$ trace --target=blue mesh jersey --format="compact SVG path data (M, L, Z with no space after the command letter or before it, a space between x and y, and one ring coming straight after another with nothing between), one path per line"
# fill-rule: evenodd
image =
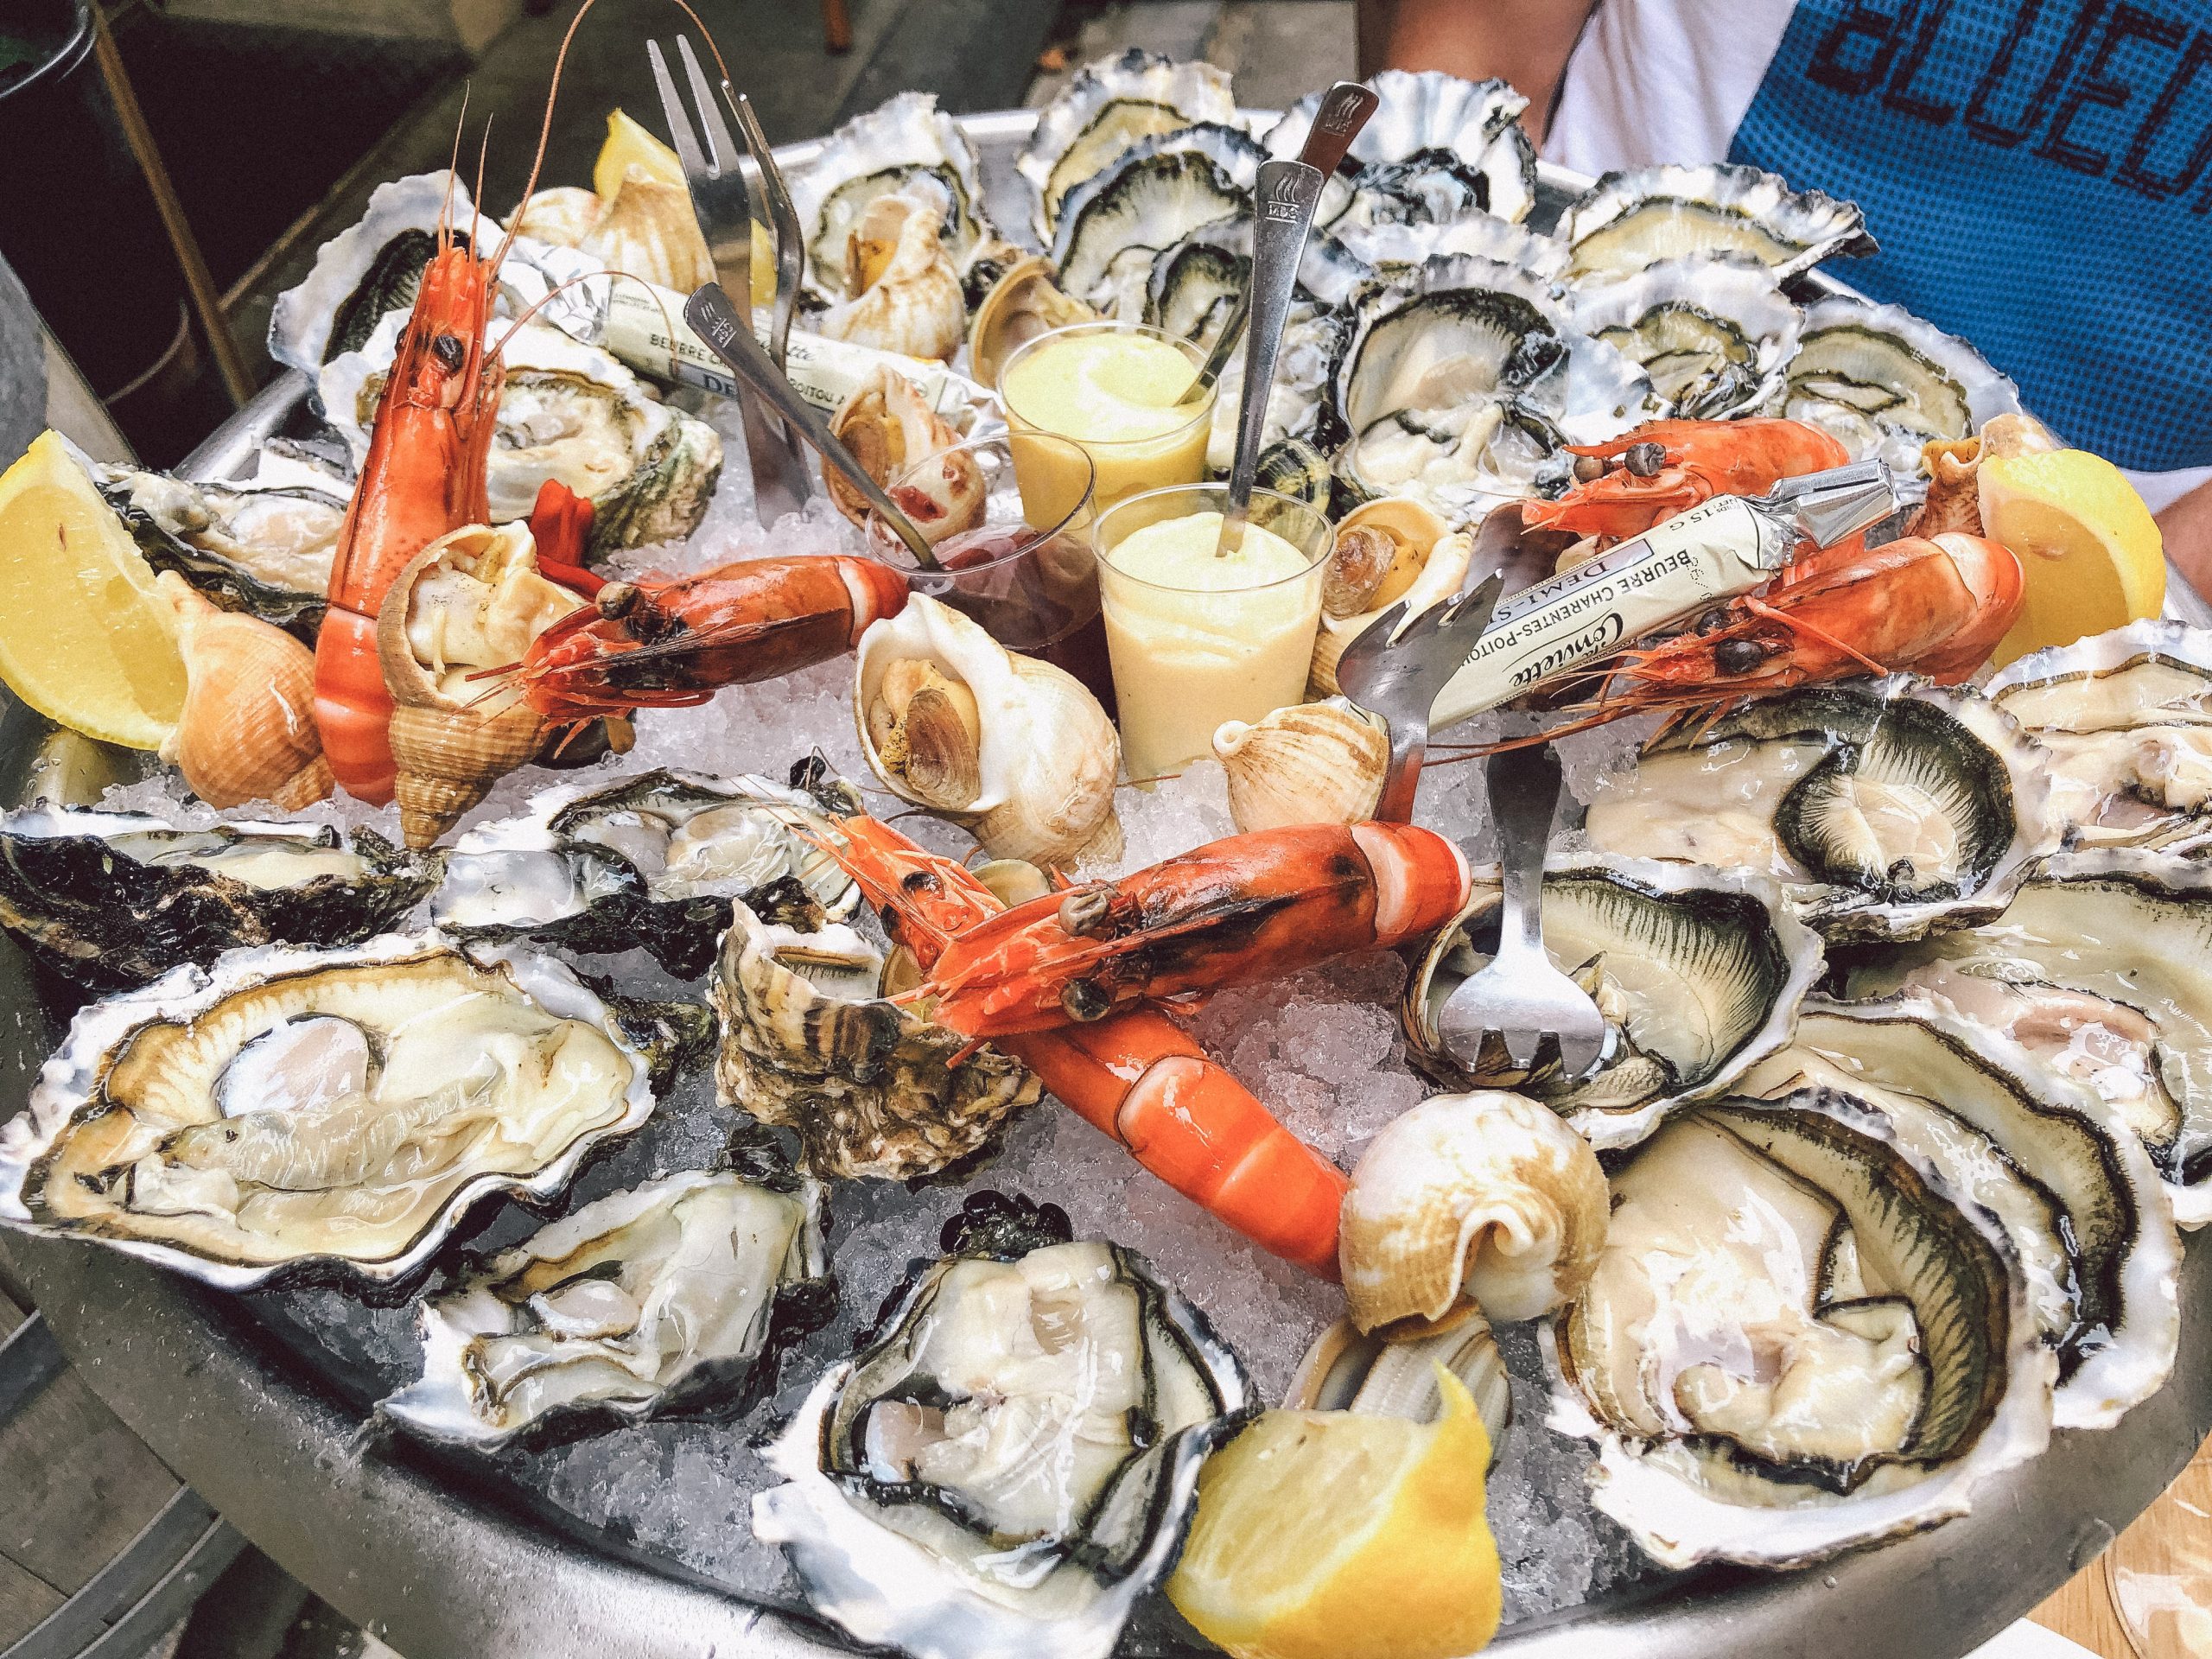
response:
M2024 403L2068 439L2132 469L2164 471L2212 463L2212 5L2088 0L1802 0L1733 140L1729 156L1859 203L1883 251L1828 267L1840 279L1967 338L2019 385Z

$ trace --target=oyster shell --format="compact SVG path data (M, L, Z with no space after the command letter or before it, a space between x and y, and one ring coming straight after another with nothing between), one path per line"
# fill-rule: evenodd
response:
M528 518L543 482L554 478L594 503L591 553L683 539L702 518L722 464L721 440L712 428L649 395L642 382L613 355L533 321L508 330L499 342L506 367L486 474L491 522L502 524ZM321 372L319 392L328 418L345 437L357 465L365 458L378 399L393 359L403 317L387 317L362 348L334 357Z
M1306 300L1296 300L1291 307L1282 338L1275 381L1270 390L1263 438L1269 451L1294 438L1319 455L1323 442L1333 452L1335 442L1323 437L1323 424L1330 419L1326 404L1328 380L1349 327L1346 315ZM1233 353L1218 382L1208 442L1207 465L1224 474L1233 461L1244 370L1243 352ZM1302 499L1312 499L1310 490L1282 491Z
M1433 258L1406 276L1363 287L1355 301L1353 329L1332 376L1332 410L1352 435L1338 459L1339 472L1362 495L1404 494L1425 501L1450 518L1466 518L1533 492L1538 467L1567 444L1602 442L1647 417L1657 404L1648 378L1612 348L1574 332L1558 311L1545 284L1522 270L1477 255Z
M1845 1005L1812 998L1802 1009L1794 1043L1758 1063L1739 1083L1745 1095L1771 1097L1808 1086L1831 1089L1869 1104L1887 1120L1898 1140L1941 1171L1954 1192L1999 1217L2018 1253L2044 1340L2060 1359L2054 1421L2057 1427L2107 1427L2164 1385L2178 1351L2180 1247L2168 1201L2145 1151L2112 1106L2053 1073L2021 1046L1918 997Z
M1316 223L1324 226L1407 221L1443 223L1482 213L1517 223L1535 205L1536 152L1518 119L1528 101L1500 79L1471 82L1440 71L1384 70L1367 80L1381 100L1374 115L1356 138L1317 209ZM1272 155L1298 156L1322 98L1314 92L1292 105L1263 141Z
M1668 734L1648 744L1633 770L1605 781L1590 804L1585 830L1594 846L1624 854L1742 868L1780 880L1801 917L1832 941L1915 938L1932 928L1970 925L1995 914L2060 837L2049 803L2048 757L2006 715L1969 689L1942 689L1898 676L1799 690L1750 703L1688 732Z
M1756 874L1582 854L1554 861L1545 875L1543 930L1547 953L1592 994L1612 1030L1602 1069L1580 1084L1560 1075L1555 1058L1531 1071L1515 1067L1500 1044L1488 1046L1471 1072L1458 1065L1441 1043L1437 1022L1448 995L1484 963L1498 921L1498 889L1481 883L1463 914L1435 937L1415 961L1400 1008L1410 1061L1447 1088L1512 1088L1541 1099L1600 1149L1630 1145L1644 1137L1674 1104L1726 1091L1749 1066L1790 1039L1799 1002L1825 968L1818 938L1790 916L1775 884Z
M737 901L775 919L808 925L849 918L860 904L860 890L809 836L860 804L841 785L825 797L750 776L728 779L680 770L654 770L607 784L569 785L534 795L526 815L477 826L460 839L431 902L430 918L441 928L466 938L533 938L575 950L607 953L643 947L678 978L704 973Z
M1650 378L1656 391L1681 418L1718 420L1757 410L1777 393L1783 370L1798 348L1800 315L1768 266L1742 256L1701 254L1656 263L1640 272L1604 282L1585 281L1573 289L1574 326L1619 350Z
M878 1341L823 1376L765 1458L786 1483L753 1499L754 1535L784 1548L814 1609L863 1643L894 1646L920 1659L1106 1659L1135 1605L1172 1567L1195 1506L1198 1465L1248 1416L1249 1380L1201 1316L1134 1254L1105 1242L1058 1243L995 1255L956 1241L955 1252L921 1270Z
M496 242L499 227L477 214L466 183L450 171L442 169L391 181L372 190L364 218L320 248L309 273L301 283L276 296L268 333L270 356L314 378L327 362L364 346L389 312L411 309L423 270L435 251L437 226L443 222L454 227L456 240L464 245L488 233Z
M1062 204L1074 189L1108 168L1141 141L1203 124L1234 125L1239 116L1229 74L1208 62L1175 60L1134 46L1118 56L1086 64L1038 114L1035 129L1014 164L1035 193L1032 226L1039 243L1051 245Z
M222 608L246 611L312 642L321 618L334 555L348 505L345 493L303 486L281 487L195 482L123 467L100 467L96 471L101 489L156 571L175 570Z
M2140 849L2111 849L2056 857L1983 925L1940 934L1854 963L1846 983L1854 999L1918 988L2021 1044L2062 1075L2111 1103L2145 1143L2185 1229L2212 1222L2212 871Z
M456 1284L420 1306L423 1376L378 1404L377 1414L436 1440L489 1449L589 1415L629 1423L742 1390L772 1357L773 1330L801 1306L818 1307L829 1288L819 1189L809 1182L780 1192L731 1170L686 1171L595 1200L461 1274Z
M1488 213L1437 220L1382 220L1363 224L1340 221L1330 233L1346 254L1387 278L1400 276L1433 257L1465 254L1478 255L1519 268L1549 286L1558 286L1564 278L1570 251L1555 238L1530 231L1525 226Z
M988 1046L968 1053L968 1039L880 995L886 954L843 922L809 930L761 921L740 903L724 939L709 995L722 1022L716 1079L720 1098L762 1122L798 1130L805 1168L823 1178L903 1179L934 1172L990 1146L1013 1114L1039 1099L1041 1086L1024 1067Z
M1815 191L1795 192L1779 176L1748 166L1726 163L1698 166L1664 165L1608 173L1563 212L1555 233L1572 249L1570 274L1578 277L1594 272L1634 273L1662 260L1706 251L1741 251L1772 267L1779 279L1799 275L1834 254L1859 255L1877 251L1858 207Z
M1239 129L1209 123L1138 142L1109 168L1069 192L1049 249L1062 290L1109 315L1140 318L1154 258L1199 227L1247 212L1264 149Z
M232 948L275 943L334 946L356 944L388 930L427 893L438 879L438 864L397 849L372 830L236 821L203 830L179 830L156 817L41 806L0 814L0 924L64 976L98 988L135 985Z
M1199 226L1153 259L1140 320L1201 344L1211 345L1244 289L1250 268L1252 233L1249 217L1236 217ZM1375 270L1330 237L1311 237L1301 257L1297 289L1308 308L1339 307L1360 284L1375 277Z
M830 301L849 299L846 259L849 240L877 197L894 193L921 196L937 207L939 238L956 269L963 268L980 244L997 238L982 210L982 189L976 152L956 121L938 109L934 94L906 91L847 122L823 141L813 160L790 175L789 187L805 242L809 281Z
M322 952L282 945L227 952L205 970L189 965L80 1010L22 1116L0 1128L0 1220L40 1232L92 1237L225 1288L248 1288L283 1270L324 1264L378 1283L400 1280L428 1261L469 1206L498 1192L548 1198L563 1188L594 1144L639 1128L654 1109L647 1064L605 1004L556 961L531 952L476 953L429 932Z
M1592 1500L1660 1563L1676 1569L1716 1558L1779 1569L1932 1526L1967 1511L1981 1481L2041 1452L2049 1440L2056 1357L2044 1346L2012 1243L1995 1218L1958 1196L1937 1170L1864 1103L1820 1090L1801 1090L1769 1103L1735 1099L1698 1105L1672 1117L1613 1171L1611 1227L1589 1289L1543 1336L1560 1376L1550 1423L1599 1443Z
M2066 825L2069 842L2084 847L2140 846L2190 854L2212 839L2212 632L2152 618L2067 645L2038 651L2009 664L1987 683L1986 695L2019 723L2048 753L2054 808Z
M1875 306L1846 295L1819 300L1804 311L1798 351L1789 363L1772 412L1820 426L1835 435L1857 459L1880 458L1902 478L1915 475L1924 444L1935 440L1964 438L1996 416L2020 411L2017 389L1965 340L1942 332L1897 305Z

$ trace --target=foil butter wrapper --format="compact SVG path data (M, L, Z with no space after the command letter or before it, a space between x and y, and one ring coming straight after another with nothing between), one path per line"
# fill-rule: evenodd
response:
M613 273L577 251L518 238L502 270L502 281L527 304L540 306L543 319L579 341L607 351L644 378L665 385L687 384L728 398L737 395L738 381L687 324L683 313L686 296L638 278ZM794 327L789 336L785 367L793 387L825 415L834 413L875 367L890 366L914 384L935 412L971 436L999 425L995 401L986 389L943 364L829 338ZM753 327L765 348L769 336L768 312L756 309Z

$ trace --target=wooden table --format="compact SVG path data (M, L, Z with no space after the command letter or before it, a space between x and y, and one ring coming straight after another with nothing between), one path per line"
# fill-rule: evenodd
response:
M2126 1530L2115 1549L2140 1570L2156 1570L2202 1578L2212 1567L2212 1440L2208 1439L2180 1479ZM2031 1615L2037 1623L2084 1646L2104 1659L2197 1659L2212 1649L2187 1643L2170 1618L2157 1621L2151 1647L2139 1647L2132 1640L2114 1605L2111 1568L2113 1551L2107 1551L2078 1573Z

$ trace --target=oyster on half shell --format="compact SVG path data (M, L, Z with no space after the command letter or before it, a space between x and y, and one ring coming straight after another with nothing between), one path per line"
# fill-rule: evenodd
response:
M1820 426L1839 438L1856 459L1880 458L1904 479L1916 475L1924 445L1933 441L1962 439L1999 415L2019 413L2018 390L1969 344L1892 305L1875 306L1850 296L1833 296L1811 304L1803 314L1798 351L1783 369L1783 384L1770 407L1774 413Z
M1757 410L1779 391L1783 369L1797 351L1801 313L1781 292L1779 281L1767 265L1738 254L1700 254L1655 263L1638 272L1601 282L1586 279L1573 289L1573 321L1579 329L1613 346L1642 368L1677 417L1721 420Z
M607 1005L557 962L530 952L471 952L433 932L321 952L282 945L228 952L207 970L184 965L150 984L80 1010L21 1116L0 1128L0 1221L43 1232L92 1237L224 1288L250 1288L280 1271L315 1263L379 1283L402 1279L426 1262L471 1205L498 1192L547 1198L563 1188L594 1144L639 1128L654 1109L646 1061Z
M1238 127L1208 123L1140 141L1106 169L1071 190L1064 202L1049 251L1061 289L1105 314L1134 320L1141 317L1154 259L1198 228L1245 213L1265 151Z
M243 610L288 629L311 645L322 615L333 563L348 504L341 484L328 490L303 484L283 486L189 481L162 474L118 467L97 468L101 489L156 571L175 570L222 608Z
M1329 228L1392 223L1448 223L1480 213L1516 222L1527 216L1535 202L1536 157L1533 143L1518 119L1528 101L1500 79L1472 82L1440 71L1383 70L1368 80L1381 103L1359 134L1317 207L1316 225ZM1264 139L1271 154L1287 158L1299 155L1323 95L1313 92L1293 105Z
M1671 1117L1613 1170L1611 1224L1590 1287L1542 1336L1560 1372L1551 1426L1598 1442L1592 1501L1661 1563L1676 1569L1715 1558L1778 1569L1929 1527L1967 1511L1980 1482L2042 1452L2049 1439L2056 1356L2044 1345L2012 1242L1995 1218L1953 1191L1940 1172L1863 1102L1807 1088L1767 1102L1732 1099L1695 1105Z
M1659 261L1709 250L1742 252L1773 268L1778 279L1799 275L1832 255L1875 252L1859 207L1815 191L1796 192L1777 175L1749 166L1725 163L1699 166L1665 165L1607 173L1563 212L1555 233L1573 250L1570 274L1577 277L1593 272L1633 273Z
M910 90L847 122L823 141L813 160L791 173L789 187L806 248L808 280L829 300L852 299L846 285L848 243L876 197L900 192L929 200L939 212L939 237L955 268L963 269L980 246L997 241L996 234L982 211L982 188L976 151L957 123L938 108L935 94Z
M1063 202L1073 190L1115 163L1135 145L1148 138L1204 124L1234 124L1239 117L1228 73L1205 61L1179 61L1134 46L1118 56L1086 64L1039 113L1033 133L1014 165L1036 194L1032 228L1040 243L1051 244Z
M824 1375L765 1458L786 1483L753 1499L754 1535L785 1548L810 1605L855 1638L929 1659L1107 1659L1135 1605L1172 1567L1195 1506L1199 1465L1245 1418L1251 1386L1235 1357L1193 1309L1135 1255L1106 1242L980 1241L955 1221L949 1255L923 1269L874 1343Z

